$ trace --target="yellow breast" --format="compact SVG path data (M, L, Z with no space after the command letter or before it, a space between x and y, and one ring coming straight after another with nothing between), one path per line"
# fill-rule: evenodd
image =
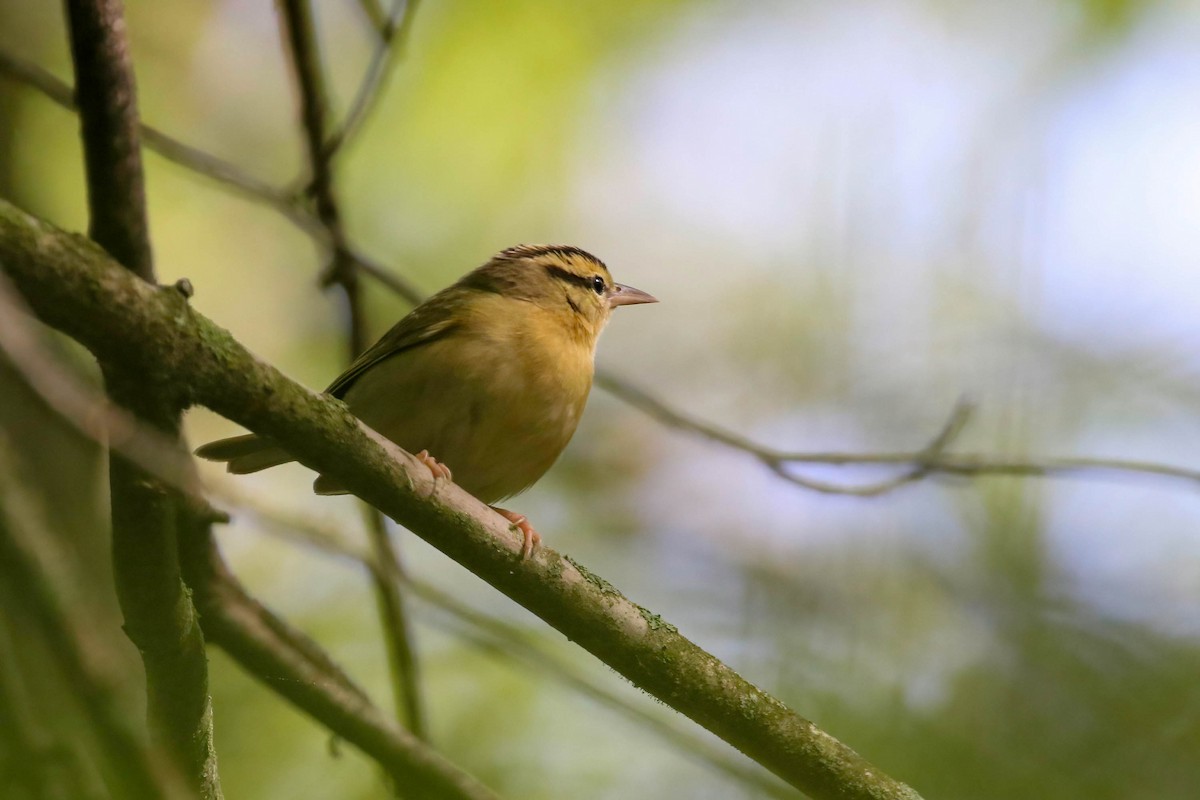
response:
M354 383L344 397L352 412L373 428L410 452L428 451L452 469L455 482L484 502L493 503L526 489L549 469L571 438L581 417L592 381L594 345L568 334L559 318L538 306L498 295L487 295L477 300L462 316L462 325L451 335L379 362Z

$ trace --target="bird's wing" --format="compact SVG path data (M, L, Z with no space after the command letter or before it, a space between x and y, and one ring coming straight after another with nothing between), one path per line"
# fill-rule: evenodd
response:
M366 371L384 360L406 351L432 343L453 334L461 326L450 313L462 299L443 293L431 298L406 315L378 341L364 352L326 389L326 393L341 399L353 383Z

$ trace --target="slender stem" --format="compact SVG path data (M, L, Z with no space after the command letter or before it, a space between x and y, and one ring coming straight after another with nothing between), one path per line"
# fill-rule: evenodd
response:
M388 568L370 572L387 647L390 671L393 677L393 696L397 716L418 738L427 741L429 737L423 699L420 690L420 667L413 648L412 624L401 582L404 573L398 550L389 536L384 515L373 507L363 504L362 509L366 522L374 559Z
M330 160L337 148L326 148L328 110L327 91L309 0L283 0L281 7L283 27L300 100L300 113L311 173L310 190L316 205L317 215L327 233L332 252L324 283L338 288L345 301L350 361L367 348L367 324L358 277L358 261L348 244L342 223ZM372 581L385 639L397 717L406 721L416 736L424 738L427 732L419 686L412 628L407 616L400 587L391 576L373 573ZM366 507L364 512L372 545L381 561L396 564L402 570L399 553L388 536L383 518L377 510Z

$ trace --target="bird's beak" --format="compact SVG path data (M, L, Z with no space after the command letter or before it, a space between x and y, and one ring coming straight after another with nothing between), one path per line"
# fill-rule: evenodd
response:
M611 307L626 305L653 303L658 302L657 298L644 291L622 284L614 284L608 296L608 302Z

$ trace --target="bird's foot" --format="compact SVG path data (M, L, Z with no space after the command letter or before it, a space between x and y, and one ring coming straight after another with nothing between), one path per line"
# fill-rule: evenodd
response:
M428 450L423 450L414 456L430 470L434 483L433 489L430 496L436 496L436 495L444 483L452 482L452 473L448 466L440 462L435 458L429 454Z
M527 560L531 557L533 552L541 544L541 537L529 522L526 516L503 508L492 506L493 510L505 518L523 534L523 543L521 551L521 561Z

